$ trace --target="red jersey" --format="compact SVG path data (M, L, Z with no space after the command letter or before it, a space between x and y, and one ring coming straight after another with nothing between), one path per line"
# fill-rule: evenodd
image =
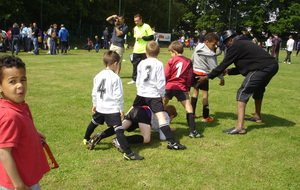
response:
M26 186L30 186L34 185L40 181L45 173L47 173L50 169L49 165L44 152L41 141L32 119L31 113L27 104L24 102L20 105L11 102L0 98L0 148L12 148L12 155L16 165L19 174ZM7 188L11 189L15 188L6 171L1 161L0 162L0 185Z
M177 56L169 60L165 68L166 82L166 90L176 90L189 91L192 84L193 78L193 68L192 63L190 59L183 56Z

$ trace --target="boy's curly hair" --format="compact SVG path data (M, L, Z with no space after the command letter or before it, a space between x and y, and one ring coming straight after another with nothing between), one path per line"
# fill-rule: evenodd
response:
M22 69L26 70L25 63L18 57L16 57L8 55L3 55L5 56L0 57L0 83L2 83L3 77L3 69L6 68L10 68L14 67L19 68L24 68Z

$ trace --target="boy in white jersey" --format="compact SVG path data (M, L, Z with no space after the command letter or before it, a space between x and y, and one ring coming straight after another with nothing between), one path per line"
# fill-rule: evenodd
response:
M100 124L102 125L105 121L109 127L113 127L116 134L117 138L121 145L124 151L124 159L129 160L141 160L145 157L140 156L132 151L129 147L128 143L124 135L124 130L122 126L121 118L124 114L123 109L123 102L124 104L123 95L123 90L121 78L114 72L118 69L120 57L116 52L112 51L107 51L103 57L103 61L106 67L106 68L96 75L94 79L94 84L92 92L92 99L93 105L92 112L94 113L93 118L86 130L84 138L84 144L88 140L90 140L90 136L93 132L96 127Z
M172 149L178 150L182 149L186 149L186 147L175 141L169 125L166 120L164 113L164 109L162 99L165 93L165 80L164 67L162 63L156 58L159 53L159 44L153 41L150 41L146 46L146 51L147 59L141 61L137 68L137 80L136 78L137 95L133 103L133 107L141 106L145 106L145 105L149 106L158 119L160 129L166 137L168 143L167 148Z

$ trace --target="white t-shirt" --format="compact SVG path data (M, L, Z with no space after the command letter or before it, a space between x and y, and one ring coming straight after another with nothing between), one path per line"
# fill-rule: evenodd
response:
M294 41L295 43L294 39L289 39L287 42L286 46L287 45L286 49L287 47L287 51L293 51L294 45Z
M146 59L141 61L138 66L137 69L137 76L136 83L137 91L137 95L142 96L140 97L155 98L164 97L165 91L165 85L166 83L163 63L158 60L155 58L148 58Z
M93 106L97 106L96 107L97 112L105 114L123 112L124 109L123 106L124 101L123 96L123 90L121 78L113 71L108 69L105 69L100 72L95 76L94 80L94 84L92 92L92 98Z

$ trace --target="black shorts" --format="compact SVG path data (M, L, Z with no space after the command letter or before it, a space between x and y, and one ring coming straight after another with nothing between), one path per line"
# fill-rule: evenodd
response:
M177 100L181 102L182 101L187 100L189 99L189 95L188 92L179 90L166 90L165 93L165 98L169 99L171 100L174 96L178 99Z
M137 95L134 101L133 106L133 107L142 106L149 106L153 113L155 113L159 112L164 111L163 102L162 103L162 98L150 98L142 97Z
M278 69L278 64L273 64L269 66L258 70L249 72L243 82L241 86L238 90L237 93L236 100L242 102L247 103L251 95L252 96L253 94L253 99L258 100L262 100L264 95L265 89L265 88L268 84L274 75L277 73Z
M201 84L198 83L199 78L195 78L198 76L202 77L203 76L207 76L205 75L200 75L194 74L193 79L193 84L192 82L193 87L201 90L208 91L209 91L209 80L207 80Z
M102 125L104 124L104 120L106 122L109 127L118 126L122 126L122 123L120 113L104 114L97 112L91 117L93 117L93 121L95 124Z
M139 128L138 123L142 123L146 124L151 125L151 118L152 114L149 108L145 106L137 106L139 107L134 107L125 117L126 120L130 120L132 122L131 126L126 130L129 132L133 131L137 128Z

